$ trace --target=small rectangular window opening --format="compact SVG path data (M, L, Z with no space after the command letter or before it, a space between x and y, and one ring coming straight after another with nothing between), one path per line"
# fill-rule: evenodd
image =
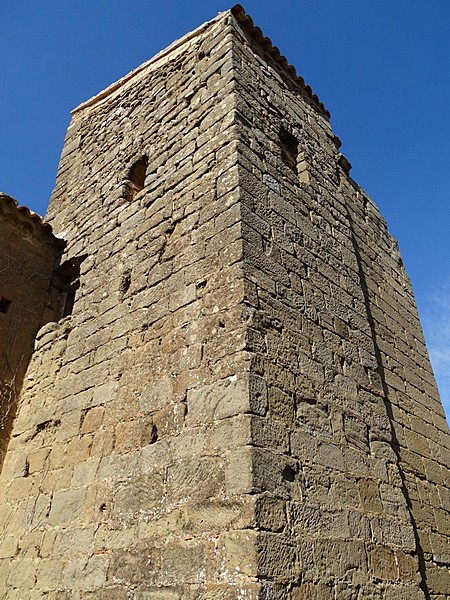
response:
M0 314L8 314L9 311L11 306L11 301L5 298L0 296Z
M144 156L134 163L130 169L128 173L128 177L126 183L126 197L128 201L132 201L137 194L144 188L145 184L146 173L148 165L148 158Z
M53 283L54 287L58 290L59 294L58 310L57 311L58 319L67 317L72 314L77 290L80 288L80 268L81 264L87 256L83 255L68 260L61 264L56 271Z
M293 171L297 174L298 149L298 142L296 138L289 132L286 129L282 128L279 133L279 138L280 142L282 159L285 165L289 167Z
M299 142L296 137L284 128L281 128L279 132L279 139L282 159L285 165L291 169L297 176L301 183L310 184L310 176L309 169L306 158L305 151L300 151Z

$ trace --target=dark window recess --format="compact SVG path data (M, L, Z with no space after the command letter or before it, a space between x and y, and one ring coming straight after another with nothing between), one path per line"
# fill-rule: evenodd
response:
M131 283L131 272L127 272L122 275L119 288L119 292L123 295L127 292L130 287Z
M86 256L81 257L76 257L61 264L57 269L54 280L54 287L57 289L59 298L58 301L58 320L72 314L74 305L76 292L80 286L80 266Z
M5 298L0 296L0 314L8 314L9 311L11 306L11 301Z
M289 132L283 128L280 130L279 137L282 157L283 163L296 173L298 172L297 166L298 156L298 140Z
M126 184L125 183L126 190L125 194L128 201L132 201L136 195L144 188L147 168L148 166L148 157L143 157L133 164L128 173Z

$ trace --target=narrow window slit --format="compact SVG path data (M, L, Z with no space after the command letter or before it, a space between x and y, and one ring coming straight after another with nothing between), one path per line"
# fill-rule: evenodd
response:
M57 319L64 318L72 314L74 306L76 293L80 286L80 266L86 256L75 257L61 264L56 271L54 279L54 286L58 292L58 300Z
M138 193L144 188L145 184L146 175L148 164L148 157L142 157L132 165L128 173L127 180L125 186L126 190L125 195L127 200L131 202Z
M289 167L289 168L296 173L298 172L297 166L298 156L298 140L290 132L283 128L280 129L279 136L282 159L285 165Z

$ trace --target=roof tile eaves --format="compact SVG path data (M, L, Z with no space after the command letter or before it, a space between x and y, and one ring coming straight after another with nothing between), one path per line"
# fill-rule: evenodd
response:
M65 245L64 241L53 234L52 226L43 220L43 219L39 214L32 211L27 207L22 205L19 205L17 200L7 194L0 192L0 214L4 214L6 216L16 216L18 220L29 222L33 228L41 231L48 236L58 245Z
M250 15L246 14L245 10L240 4L236 4L231 10L231 12L241 26L259 46L263 49L264 53L282 67L285 72L293 79L327 119L330 119L330 113L325 107L316 94L312 90L310 86L306 84L303 78L297 74L295 67L289 63L285 56L281 54L280 50L272 42L269 38L265 36L260 28L254 25L253 20Z

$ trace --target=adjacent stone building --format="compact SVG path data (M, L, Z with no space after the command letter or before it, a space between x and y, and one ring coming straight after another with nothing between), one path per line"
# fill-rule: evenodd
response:
M0 399L0 465L2 465L10 437L17 404L17 398L33 349L35 335L42 325L51 320L58 318L57 310L59 294L55 288L55 274L65 243L53 235L50 225L44 223L41 218L24 207L19 207L16 200L0 192Z
M327 110L239 5L189 34L73 112L47 217L56 235L66 240L65 250L40 221L33 268L44 258L37 292L24 274L15 286L36 304L35 320L16 325L26 348L41 323L22 390L0 482L0 580L5 599L287 600L442 600L450 598L449 432L432 373L411 288L397 246L372 200L349 176L350 164L340 153ZM1 270L0 293L3 319L14 296L5 287ZM0 321L1 351L10 346ZM1 240L7 223L0 213Z

